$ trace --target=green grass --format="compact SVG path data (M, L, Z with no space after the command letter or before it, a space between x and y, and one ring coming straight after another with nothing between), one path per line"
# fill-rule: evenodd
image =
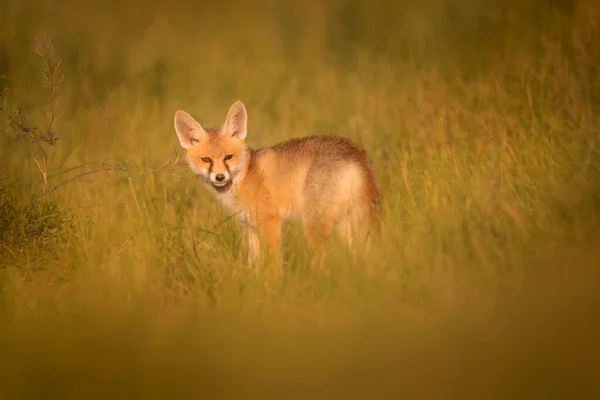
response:
M576 398L595 389L597 357L598 260L600 88L599 8L592 0L466 1L433 0L416 6L409 2L348 1L282 3L262 0L224 4L139 2L10 1L0 4L0 86L10 88L0 101L17 102L31 126L47 127L48 88L40 77L43 59L34 53L34 38L44 30L53 41L64 75L54 130L60 140L49 150L47 196L35 161L43 158L34 143L17 141L10 123L0 123L0 223L0 385L6 397L187 397L330 398L334 397L483 398ZM178 163L182 154L172 123L174 110L182 108L207 125L221 123L231 102L241 98L249 111L248 144L257 148L294 137L330 131L357 141L370 153L383 194L384 235L369 255L356 262L334 243L322 263L308 254L300 225L291 223L284 231L285 276L277 283L247 268L239 229L192 173Z

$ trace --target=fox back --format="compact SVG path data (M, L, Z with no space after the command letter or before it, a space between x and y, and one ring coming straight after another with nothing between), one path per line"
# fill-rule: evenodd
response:
M320 238L327 238L335 231L352 246L366 244L371 228L378 228L377 222L380 191L376 182L372 165L363 149L347 139L330 135L315 136L293 139L265 149L253 150L244 143L247 133L247 113L243 103L237 101L230 108L224 124L217 128L205 129L187 113L178 110L175 115L175 126L181 145L187 149L187 160L193 171L201 176L203 181L228 211L235 214L238 220L248 228L249 261L255 261L260 252L260 243L266 240L273 255L278 257L279 241L282 222L287 219L301 219L310 245L315 245Z

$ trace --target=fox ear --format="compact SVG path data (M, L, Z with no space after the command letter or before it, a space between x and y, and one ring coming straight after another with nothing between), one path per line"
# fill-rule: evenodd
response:
M224 126L224 131L231 136L237 137L241 140L245 139L247 135L247 120L248 120L246 108L242 102L238 100L234 103L233 103L228 112Z
M186 149L192 146L194 142L198 142L203 139L206 134L206 132L200 124L191 116L187 113L181 110L175 111L174 124L181 146Z

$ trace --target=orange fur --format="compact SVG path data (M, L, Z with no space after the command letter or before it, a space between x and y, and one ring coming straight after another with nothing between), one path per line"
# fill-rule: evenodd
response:
M354 248L366 243L371 228L378 228L377 215L380 193L371 164L364 150L348 140L340 137L327 135L293 139L265 149L255 150L246 146L247 114L243 102L237 101L230 107L224 125L213 129L205 129L187 113L180 111L175 112L175 126L181 145L187 149L187 160L194 171L202 177L205 184L228 211L234 214L239 222L248 229L248 258L250 263L257 261L261 253L261 243L267 243L271 257L278 263L282 222L288 219L302 219L309 244L314 245L322 238L327 238L334 230Z

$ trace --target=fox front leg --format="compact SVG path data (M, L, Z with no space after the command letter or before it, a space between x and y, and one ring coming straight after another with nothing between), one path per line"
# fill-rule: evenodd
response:
M260 257L260 244L259 235L256 229L252 227L247 228L248 238L248 263L250 266L255 265L258 261Z

